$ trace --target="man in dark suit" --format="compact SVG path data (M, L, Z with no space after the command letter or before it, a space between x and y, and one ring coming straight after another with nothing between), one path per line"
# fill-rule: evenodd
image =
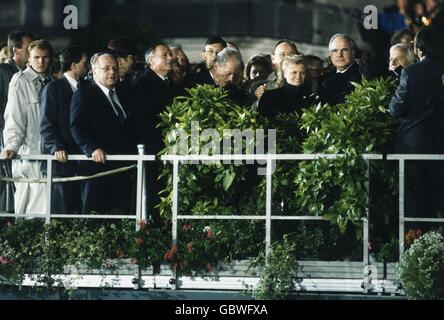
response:
M28 45L35 39L32 35L26 32L20 31L13 31L8 36L8 52L9 56L6 63L0 64L0 148L3 149L4 145L3 137L4 121L4 113L8 98L9 84L14 74L25 69L28 58ZM13 182L0 182L0 211L14 212L14 193L15 190ZM11 160L1 160L0 169L0 176L12 176L11 169Z
M68 155L81 153L71 134L70 125L70 105L73 94L81 87L86 85L82 78L86 75L88 62L86 53L80 48L76 46L70 46L63 51L60 56L61 71L63 72L63 76L47 85L44 89L42 95L40 119L40 132L43 144L43 152L46 154L54 154L58 162L54 163L53 172L54 176L63 177L76 176L78 165L76 161L68 161ZM80 212L81 201L80 192L80 182L67 182L53 184L52 203L51 207L54 213L65 213Z
M438 62L435 49L439 44L431 28L427 28L418 32L414 40L415 50L420 62L409 66L402 70L399 85L390 103L390 112L399 122L395 140L395 152L405 154L444 154L444 148L444 88L442 82L442 76L444 72L444 62ZM405 177L406 181L405 190L405 215L410 216L426 217L443 211L442 199L444 198L443 177L443 163L439 161L433 162L407 161Z
M322 101L334 105L344 102L346 97L354 88L351 82L361 82L361 75L357 64L354 59L355 57L355 45L353 40L350 36L343 34L334 34L329 43L330 58L334 68L321 77L319 91Z
M121 93L121 94L125 95L125 99L130 99L132 92L132 81L133 69L135 65L136 46L133 40L129 38L116 38L110 40L107 46L110 52L116 56L118 62L119 68L119 78L116 84L116 86Z
M203 49L201 53L202 60L203 62L198 64L194 69L194 71L190 74L186 80L186 87L192 88L198 84L212 84L212 78L209 71L214 65L218 53L227 47L227 42L219 35L209 37L206 41Z
M232 101L240 105L245 105L248 99L246 94L238 89L233 82L242 64L242 58L239 51L233 48L227 47L218 53L213 66L209 70L209 78L205 81L195 83L198 84L209 84L215 87L220 87L225 89L228 93Z
M134 85L133 104L135 119L139 142L145 145L145 149L147 154L157 155L163 148L163 142L160 129L156 127L160 121L159 113L163 112L166 106L172 103L174 97L178 95L180 91L180 87L172 81L169 76L172 70L172 53L169 47L163 43L157 43L148 49L145 54L145 60L147 67L143 75ZM157 179L160 172L160 167L158 162L149 162L147 165L148 211L153 221L157 223L160 222L159 211L154 207L161 201L157 194L161 191L162 187Z
M115 88L118 77L118 64L116 58L108 53L97 53L91 59L94 82L87 87L79 89L72 97L70 117L71 131L74 140L82 152L93 160L84 170L84 174L92 174L120 167L123 164L114 162L110 163L106 161L107 154L136 154L136 148L132 132L133 127L127 101ZM103 212L122 207L127 213L130 205L131 182L129 173L120 173L86 181L82 194L83 212L87 213L92 211Z

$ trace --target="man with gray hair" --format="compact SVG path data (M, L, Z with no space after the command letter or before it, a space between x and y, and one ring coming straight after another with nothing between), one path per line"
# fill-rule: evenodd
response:
M136 154L136 146L134 140L132 119L129 107L129 103L116 86L119 73L118 63L114 55L107 53L96 53L91 59L91 63L94 81L87 87L79 89L73 94L70 107L70 124L72 136L82 153L91 158L94 162L82 163L82 175L91 175L120 167L123 165L116 162L107 163L107 154ZM82 190L83 213L98 212L108 212L113 209L119 208L129 213L131 188L130 177L127 173L123 173L85 181Z
M242 105L246 103L247 96L235 86L234 81L236 80L236 76L242 66L242 58L240 52L234 48L226 47L217 54L214 64L209 70L210 78L202 82L195 83L197 84L209 84L215 87L220 87L225 89L228 93L233 102Z
M409 47L408 47L403 44L396 44L390 48L389 66L389 70L393 72L399 83L399 79L402 69L407 67L412 64L416 62L416 57L413 50Z
M351 82L361 82L361 75L357 64L354 59L355 57L355 44L352 38L345 34L334 34L329 43L330 59L334 67L331 71L325 74L321 79L320 94L322 101L333 105L345 102L345 98L353 89Z

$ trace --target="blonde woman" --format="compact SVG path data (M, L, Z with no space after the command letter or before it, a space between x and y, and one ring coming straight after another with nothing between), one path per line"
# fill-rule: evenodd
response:
M290 55L285 58L282 66L284 82L282 87L278 89L266 91L260 100L259 99L258 111L265 116L273 116L281 113L300 112L301 109L308 106L313 103L317 96L310 91L310 87L307 82L308 72L308 67L303 56L297 55Z

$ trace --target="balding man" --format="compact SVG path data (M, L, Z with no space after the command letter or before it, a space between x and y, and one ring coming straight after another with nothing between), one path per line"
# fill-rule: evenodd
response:
M266 90L271 90L276 89L283 85L285 81L281 81L283 77L282 72L282 66L283 62L287 56L297 54L299 53L295 44L289 40L284 39L277 42L271 56L273 67L273 72L270 73L265 84L258 87L255 93L256 98L259 100L265 91Z
M81 152L92 159L94 163L86 163L82 164L83 175L89 175L109 170L121 166L115 162L107 163L106 159L108 154L136 154L136 147L132 131L133 126L128 106L129 102L125 100L125 96L120 94L116 84L118 80L118 63L115 57L108 53L96 53L91 59L94 82L87 87L77 90L73 95L70 108L70 123L72 135ZM86 181L82 191L83 213L88 213L92 211L101 212L107 212L113 209L122 208L127 212L129 211L130 195L131 188L128 175L124 173Z
M354 88L351 82L360 82L362 78L357 64L354 59L355 57L355 45L353 39L349 36L345 34L335 34L331 39L329 43L330 58L334 68L325 74L321 79L320 94L322 101L333 105L345 102L345 98Z
M146 153L154 155L158 154L163 148L163 142L161 131L157 126L160 121L159 114L164 111L165 107L171 103L176 95L180 92L180 88L170 77L173 68L172 61L172 53L168 45L164 43L157 43L148 49L145 54L145 60L147 67L142 77L136 82L133 92L133 105L138 136L138 141L145 145ZM162 189L157 178L160 172L160 167L158 162L148 162L147 165L148 210L152 220L156 223L160 223L160 217L158 209L154 207L159 203L160 199L157 193Z
M238 89L235 82L239 71L242 67L242 58L238 50L233 48L227 47L218 53L213 67L209 70L212 80L209 84L219 87L224 88L229 94L229 96L233 102L239 105L243 105L247 102L247 97L242 91Z

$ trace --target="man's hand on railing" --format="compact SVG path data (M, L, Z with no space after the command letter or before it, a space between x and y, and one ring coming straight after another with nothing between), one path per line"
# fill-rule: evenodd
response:
M92 153L92 157L93 161L99 163L103 163L103 165L106 161L106 154L104 150L100 148L98 148Z
M54 154L56 158L56 160L62 163L66 163L68 161L67 154L65 150L58 150L60 151L56 151Z
M9 150L3 150L0 155L0 158L3 159L10 159L14 158L17 154L15 151Z

